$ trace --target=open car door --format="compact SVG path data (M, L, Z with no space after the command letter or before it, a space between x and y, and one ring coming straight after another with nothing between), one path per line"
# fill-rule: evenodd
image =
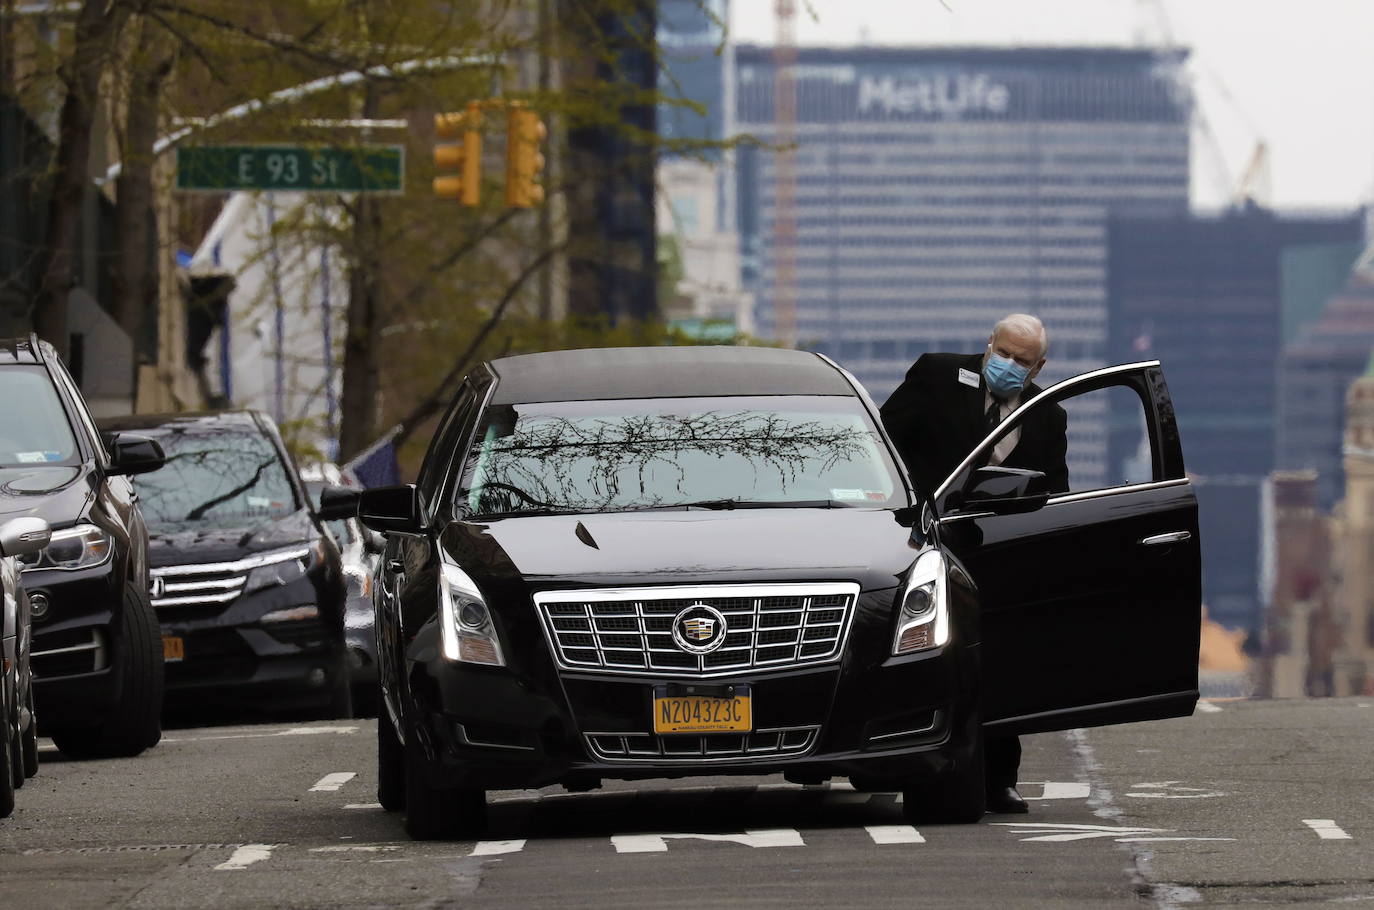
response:
M1185 471L1176 420L1158 361L1104 368L1057 384L1021 406L975 449L934 495L940 537L972 577L980 596L985 730L1001 735L1187 716L1197 701L1201 601L1199 536L1195 495ZM984 467L995 444L1027 420L1044 419L1037 409L1063 406L1068 413L1069 449L1101 454L1100 468L1078 471L1084 477L1068 491L1048 491L1043 473ZM1108 437L1075 431L1074 414L1107 412ZM1115 468L1107 455L1114 450L1119 457Z

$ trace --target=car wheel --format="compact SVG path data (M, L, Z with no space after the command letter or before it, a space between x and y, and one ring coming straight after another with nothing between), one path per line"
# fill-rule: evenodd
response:
M126 757L136 755L157 744L161 737L161 717L164 688L164 673L160 626L147 595L134 585L126 585L119 632L123 646L115 670L121 681L121 701L110 710L101 726L86 728L64 728L53 731L53 739L58 748L72 758Z
M413 840L461 839L477 835L485 826L486 816L485 791L474 788L437 788L430 785L427 775L427 761L415 727L410 725L403 749L405 761L406 831Z
M15 740L13 725L7 721L4 725L4 735L0 739L3 746L0 763L0 818L9 817L13 811L15 803L14 763L11 757L17 748Z
M973 742L957 755L952 767L942 774L930 779L910 782L903 789L903 811L908 820L913 822L959 824L971 824L979 822L985 813L986 800L984 768L983 737L980 730L972 735Z
M38 726L36 714L34 710L32 686L31 685L26 699L30 717L29 726L23 734L21 746L24 775L31 778L37 774L39 767L37 732Z
M403 749L388 713L384 711L379 714L377 723L378 737L378 801L386 812L401 812L406 805L405 759Z

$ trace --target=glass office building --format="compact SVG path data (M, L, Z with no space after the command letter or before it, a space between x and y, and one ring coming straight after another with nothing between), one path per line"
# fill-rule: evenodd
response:
M827 353L853 371L881 402L920 354L932 351L979 351L996 319L1015 310L1040 315L1051 333L1051 359L1041 379L1050 382L1103 365L1107 356L1107 218L1114 213L1161 216L1186 212L1188 204L1190 98L1174 76L1183 53L1126 49L868 48L799 48L795 70L795 326L799 344ZM774 332L776 152L761 146L739 154L737 207L746 287L757 294L759 334ZM742 45L736 49L736 130L775 141L773 49ZM1071 472L1083 484L1107 476L1106 409L1076 416L1071 425Z

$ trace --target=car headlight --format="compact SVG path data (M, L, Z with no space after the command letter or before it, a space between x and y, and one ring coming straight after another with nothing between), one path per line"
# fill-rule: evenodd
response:
M487 604L473 580L459 566L443 561L440 589L443 653L447 659L493 666L505 666L503 652Z
M36 554L20 558L25 569L52 568L71 570L86 568L102 564L109 559L113 548L111 535L93 524L81 524L69 528L53 531L48 547Z
M950 634L947 587L947 569L945 560L940 550L930 549L918 557L910 572L899 609L893 648L893 655L905 654L942 646L948 643Z
M321 544L317 542L313 545L300 545L260 554L253 558L257 564L249 573L245 587L245 594L270 587L289 584L304 576L321 556Z

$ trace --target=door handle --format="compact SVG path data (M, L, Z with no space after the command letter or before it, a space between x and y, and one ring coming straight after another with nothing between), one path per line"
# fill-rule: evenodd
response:
M1140 540L1139 543L1144 546L1161 546L1186 541L1191 539L1192 535L1190 531L1177 531L1151 536Z

